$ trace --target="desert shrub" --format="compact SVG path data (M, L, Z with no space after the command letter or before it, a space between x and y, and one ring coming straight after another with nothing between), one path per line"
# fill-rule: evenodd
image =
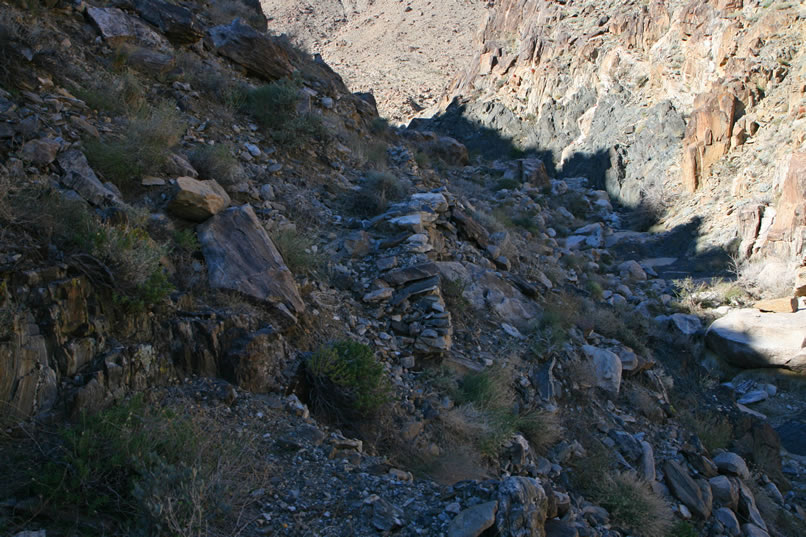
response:
M464 295L466 283L459 279L452 280L446 278L441 281L441 292L447 308L452 315L455 322L464 325L470 324L473 319L473 315L472 306L470 302Z
M237 442L215 434L215 424L208 418L195 416L173 408L156 409L148 407L140 395L94 415L82 414L77 422L64 426L43 448L42 460L30 465L29 490L43 500L49 512L60 513L63 518L75 520L96 520L100 517L119 534L165 534L186 536L208 534L224 526L236 526L239 508L250 501L248 493L263 478L257 468L250 468L244 457L255 439L241 438Z
M282 79L249 91L246 97L245 108L258 122L262 126L271 130L281 130L296 117L296 106L299 99L300 85L289 79Z
M386 134L389 130L389 125L388 121L384 118L380 117L375 117L372 121L370 125L370 132L375 135L381 135Z
M490 371L482 371L468 373L462 378L457 395L457 402L460 404L471 404L480 409L485 409L498 399L500 390L498 384L499 380Z
M164 166L169 157L169 149L180 141L184 126L173 106L167 104L142 111L130 121L126 130L121 137L85 141L85 153L92 167L108 179L123 187L144 175L156 173Z
M76 97L82 100L92 109L109 114L135 116L143 110L146 105L146 88L133 72L126 70L119 76L104 74L99 75L99 79L88 86L75 86L72 91Z
M353 214L363 217L371 217L383 213L387 208L390 202L399 201L406 195L408 189L404 182L391 173L374 171L369 173L363 183L358 190L352 193L347 201L347 208Z
M318 272L323 266L325 261L322 256L313 250L314 243L312 239L298 232L294 229L284 229L272 235L272 240L282 256L289 269L295 274L313 274Z
M649 484L632 473L618 473L609 475L598 484L595 496L598 502L607 509L615 523L619 526L641 537L666 537L672 526L673 521L671 509L664 499L652 490Z
M699 537L696 529L690 522L683 520L678 520L674 525L668 535L670 537Z
M687 411L680 416L680 421L699 438L703 445L711 452L718 449L725 449L729 447L732 442L734 430L733 425L727 417L718 413L705 410L698 410L695 409Z
M367 162L372 169L382 170L386 168L387 160L387 144L379 140L374 140L367 145L366 152L366 158Z
M328 413L341 414L355 412L362 416L370 415L379 409L389 399L390 387L382 362L377 361L371 348L366 345L350 340L344 340L319 347L306 362L307 371L312 382L312 399L314 406Z
M233 156L231 147L227 144L208 145L204 144L195 148L189 153L188 157L191 164L197 171L202 179L211 179L225 184L230 183L237 179L243 172L238 160Z
M200 243L196 234L193 229L176 230L173 235L173 244L175 250L184 255L189 255L199 250L200 248Z
M518 189L521 185L520 181L512 178L502 178L494 185L493 189L494 191L507 190L513 190Z
M734 262L734 271L736 275L736 283L740 286L763 298L776 298L790 295L794 284L795 269L802 263L803 259L799 257L760 257L756 256L748 260Z
M588 318L591 322L595 331L609 338L617 339L637 352L651 357L651 351L646 345L649 328L648 320L630 309L615 309L604 306L596 306L588 310Z

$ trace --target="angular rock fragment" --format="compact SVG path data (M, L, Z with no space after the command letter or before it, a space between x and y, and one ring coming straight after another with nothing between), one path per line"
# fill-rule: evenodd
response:
M251 206L233 207L218 214L198 227L198 236L207 265L210 283L213 288L233 290L269 305L288 323L296 323L296 316L305 311L305 306L299 294L294 278L277 249L260 223Z
M208 33L212 47L221 55L244 67L249 72L269 82L291 75L293 71L289 51L279 39L259 32L236 19L229 25L211 28Z
M199 181L190 177L181 177L176 180L178 189L173 199L169 205L169 209L174 215L191 221L202 222L229 206L231 200L225 190L214 180Z

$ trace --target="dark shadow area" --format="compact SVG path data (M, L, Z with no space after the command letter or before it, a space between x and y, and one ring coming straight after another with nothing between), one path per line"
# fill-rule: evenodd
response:
M430 131L457 139L467 147L470 154L491 160L533 157L542 160L550 176L557 178L586 177L590 188L608 190L607 185L621 185L625 172L621 149L618 145L595 152L578 152L567 158L562 166L558 166L560 156L553 151L534 147L520 147L506 132L515 132L517 128L507 121L493 127L485 126L469 116L468 102L456 98L443 113L431 118L417 118L411 121L408 129ZM695 252L696 239L701 233L702 220L695 218L687 223L665 232L639 235L627 238L610 248L616 258L623 260L639 260L674 257L675 261L668 265L660 265L655 269L659 276L668 279L679 279L690 276L696 279L704 279L716 277L731 278L732 259L729 252L721 248L714 248L701 252ZM611 202L622 223L622 230L644 231L659 223L664 210L645 198L636 206L630 208L611 196Z

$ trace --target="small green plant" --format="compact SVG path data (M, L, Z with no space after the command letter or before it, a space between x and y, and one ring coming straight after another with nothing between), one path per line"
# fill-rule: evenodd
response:
M313 391L312 398L314 406L328 413L343 414L352 411L365 417L377 411L390 398L390 386L382 363L377 361L371 348L361 343L349 340L342 340L319 348L306 362L307 370L312 381Z
M597 487L596 497L599 503L607 509L616 524L642 537L665 537L672 527L673 517L671 509L663 498L653 491L649 484L639 478L633 473L618 473L608 475Z
M495 185L493 189L494 191L507 190L513 190L518 189L521 185L520 181L512 178L503 178L498 181Z
M381 117L375 117L372 121L370 125L370 132L375 135L383 135L389 131L389 126L388 122L385 118Z
M696 528L688 521L681 520L676 522L667 536L670 537L699 537Z
M304 274L316 274L323 266L325 261L321 255L317 254L314 250L314 243L312 239L300 233L293 228L289 228L278 232L272 235L272 239L275 245L281 254L286 264L292 273L299 275Z
M232 148L227 144L205 145L198 146L187 155L191 164L197 171L202 179L215 180L221 183L225 184L233 182L240 174L242 170L237 160L232 154Z
M156 173L166 164L169 156L169 149L178 143L184 130L184 126L173 106L165 104L158 107L140 111L137 116L130 120L127 130L120 137L97 140L89 140L85 142L85 154L95 170L121 187L127 187L133 180L137 180L144 175Z
M300 85L289 79L281 79L249 91L246 97L245 108L263 127L273 131L283 130L296 116L296 105L299 100Z
M591 279L586 282L586 288L591 295L594 300L600 300L603 295L603 289L600 283Z
M374 171L369 173L358 191L353 192L347 202L348 210L357 216L370 217L383 213L387 208L390 202L398 201L406 195L407 189L403 181L391 173Z
M173 244L175 250L184 255L189 255L199 250L200 248L200 243L196 234L193 229L176 230L173 235Z

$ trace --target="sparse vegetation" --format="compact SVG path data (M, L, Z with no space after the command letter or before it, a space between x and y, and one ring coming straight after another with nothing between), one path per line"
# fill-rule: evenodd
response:
M124 133L118 137L99 140L89 140L85 142L85 153L93 169L122 188L128 187L132 182L144 175L156 173L165 165L169 156L169 149L178 143L184 130L184 125L173 106L166 104L153 108L140 111L137 116L131 119Z
M718 449L726 449L731 445L733 438L733 426L729 419L725 416L714 412L693 409L683 413L680 417L680 421L690 430L694 432L706 448L712 453Z
M201 179L211 179L223 184L228 184L234 182L237 178L243 174L243 170L237 160L232 154L232 148L227 144L205 145L197 146L188 156L190 163L197 171Z
M313 240L309 237L300 233L293 228L287 228L273 234L272 239L282 256L287 266L294 274L301 275L309 275L314 274L320 270L324 264L324 258L316 252Z
M350 212L360 217L371 217L383 213L391 202L399 201L406 195L408 188L401 179L391 173L374 171L369 173L360 188L356 191L351 193L347 203Z
M305 137L319 139L323 139L327 134L320 116L310 112L301 114L297 113L297 104L300 98L301 82L296 79L282 79L252 90L247 93L243 108L257 120L259 124L270 132L273 139L279 144L288 146L296 144Z
M596 496L600 504L605 507L618 525L642 537L666 537L672 526L673 518L671 509L664 499L652 490L649 484L639 478L633 473L619 473L606 476L597 487Z
M390 387L383 365L377 361L371 348L361 343L349 340L344 340L322 346L307 359L306 366L311 385L311 401L314 408L327 415L341 417L353 414L364 417L370 416L390 399Z

